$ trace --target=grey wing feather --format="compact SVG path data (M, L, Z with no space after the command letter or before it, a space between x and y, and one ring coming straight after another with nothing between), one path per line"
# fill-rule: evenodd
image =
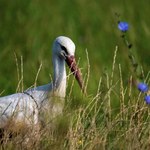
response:
M35 116L38 112L36 105L32 98L28 95L23 93L15 93L17 94L8 95L10 96L5 96L0 98L0 127L1 127L5 126L9 119L15 118L15 121L25 121L28 125L31 120L31 117L34 122L37 122L38 116Z
M31 120L35 125L38 121L38 106L42 107L41 106L41 104L43 101L47 101L49 93L52 89L52 85L50 84L46 84L48 85L45 85L34 88L27 90L23 93L19 93L13 94L8 96L0 97L0 127L5 126L9 119L10 119L13 117L15 121L24 121L28 124L31 124Z

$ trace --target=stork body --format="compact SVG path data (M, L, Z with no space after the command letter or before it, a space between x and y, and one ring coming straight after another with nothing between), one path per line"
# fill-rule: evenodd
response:
M71 39L68 39L70 38L63 36L61 36L57 38L56 39L53 44L53 55L52 59L53 63L54 75L52 83L47 84L42 86L40 86L27 90L22 93L18 93L14 94L8 96L0 97L0 128L2 128L6 127L10 120L12 120L16 123L20 122L24 122L27 124L37 124L39 120L39 113L44 110L45 111L50 110L52 114L51 113L51 117L55 117L58 114L62 112L65 94L66 94L66 74L65 61L75 76L81 88L83 88L79 69L77 68L74 56L75 50L75 46ZM54 100L57 96L59 102L57 105Z

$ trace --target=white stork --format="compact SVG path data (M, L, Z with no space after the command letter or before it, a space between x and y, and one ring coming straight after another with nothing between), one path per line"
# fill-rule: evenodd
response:
M54 117L58 114L62 112L65 94L66 94L66 74L65 61L75 76L81 88L82 89L83 89L83 85L81 75L79 70L77 67L74 55L75 53L75 45L71 39L67 37L63 36L58 36L60 37L57 37L53 44L52 51L52 58L54 73L53 79L52 83L51 83L33 88L20 93L13 94L8 96L0 97L0 128L5 128L11 122L9 121L13 121L13 123L23 122L27 124L28 125L32 124L30 123L36 124L40 121L39 116L40 112L44 110L46 111L49 110L51 111L51 116L49 117Z

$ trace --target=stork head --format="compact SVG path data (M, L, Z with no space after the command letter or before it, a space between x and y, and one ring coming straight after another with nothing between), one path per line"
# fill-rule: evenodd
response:
M57 55L60 59L64 59L67 64L75 77L79 84L79 85L83 91L83 84L81 74L79 68L77 66L75 58L75 45L73 41L69 38L64 36L60 36L56 38L53 44L53 55Z

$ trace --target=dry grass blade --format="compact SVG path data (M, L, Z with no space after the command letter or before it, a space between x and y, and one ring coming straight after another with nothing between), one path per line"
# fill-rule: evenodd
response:
M19 91L23 92L24 91L23 82L23 58L21 55L21 72L20 70L21 74L21 76L20 78L19 67L18 60L16 54L15 55L16 65L17 69L18 83L16 90L16 92L21 92Z
M114 84L113 83L114 71L115 69L116 59L118 48L118 46L116 46L114 53L114 55L112 67L112 71L110 85Z
M88 68L87 71L87 77L84 87L84 92L87 96L87 89L90 75L90 64L89 57L87 49L86 49L87 63Z
M42 62L41 62L37 73L35 78L34 85L34 89L37 85L36 86L38 78L40 72L42 68Z

